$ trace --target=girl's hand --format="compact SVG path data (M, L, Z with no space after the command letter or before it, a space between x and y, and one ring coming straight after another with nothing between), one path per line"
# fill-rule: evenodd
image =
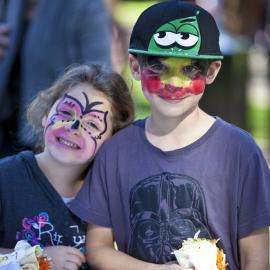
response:
M86 262L86 259L84 254L77 249L73 247L66 246L62 246L58 245L60 246L52 246L44 248L44 253L48 255L48 257L52 259L52 270L60 270L64 269L69 270L77 270L82 264Z

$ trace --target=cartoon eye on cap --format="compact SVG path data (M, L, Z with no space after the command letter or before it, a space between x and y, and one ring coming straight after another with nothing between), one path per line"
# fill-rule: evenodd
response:
M177 47L184 49L192 48L197 42L198 42L199 38L198 36L190 33L184 32L179 33L167 32L163 31L163 32L156 33L153 37L155 41L158 46L166 48Z
M199 51L201 42L201 38L198 23L196 16L192 16L194 17L190 17L174 20L167 23L158 28L152 37L149 44L148 51L153 51L162 53L166 52L174 52L176 53L180 51L184 51L186 53L196 55Z

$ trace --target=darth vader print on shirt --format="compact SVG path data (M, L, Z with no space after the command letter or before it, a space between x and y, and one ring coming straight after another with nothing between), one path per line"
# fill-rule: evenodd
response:
M183 240L194 236L196 232L200 230L200 237L212 239L212 233L208 230L206 204L203 191L198 181L188 176L179 174L165 173L152 176L137 183L132 189L130 193L130 214L131 236L129 248L129 254L139 259L156 263L164 263L175 259L171 252L175 249L180 248Z

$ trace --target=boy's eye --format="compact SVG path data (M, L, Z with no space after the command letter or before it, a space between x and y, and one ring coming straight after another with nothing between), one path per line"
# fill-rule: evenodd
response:
M197 67L193 65L187 65L189 66L184 66L182 70L184 74L190 77L193 77L199 73L200 73L200 69Z
M149 67L151 71L155 72L156 73L164 73L168 71L168 69L165 65L161 64L154 64Z

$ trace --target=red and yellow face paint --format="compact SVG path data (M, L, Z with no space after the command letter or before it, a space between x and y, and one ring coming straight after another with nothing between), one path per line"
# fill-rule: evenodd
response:
M205 75L203 75L200 69L193 64L192 59L178 58L168 58L163 60L159 60L159 63L148 66L142 69L141 78L143 91L147 92L151 94L155 94L159 95L162 99L169 100L177 100L181 99L189 94L198 95L204 92L205 86Z

